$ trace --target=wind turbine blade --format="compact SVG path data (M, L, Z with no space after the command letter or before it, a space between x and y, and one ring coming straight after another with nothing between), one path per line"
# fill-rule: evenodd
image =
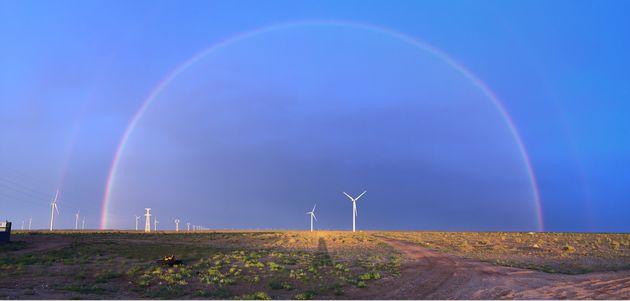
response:
M56 211L58 215L60 214L58 208L57 204L56 203L56 202L53 204Z
M364 192L359 195L359 196L355 198L355 202L357 200L367 192L365 190Z
M316 207L316 204L315 204L312 210L312 212L314 212Z
M57 199L58 199L59 189L57 189L56 192L53 202L56 203Z
M354 200L351 196L344 192L342 193L347 196L351 201L355 201Z
M317 221L317 219L314 213L312 215L315 220Z

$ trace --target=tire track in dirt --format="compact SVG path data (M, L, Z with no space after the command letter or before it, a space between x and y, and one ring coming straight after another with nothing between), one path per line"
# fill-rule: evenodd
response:
M406 259L402 264L400 276L373 283L366 289L353 288L347 295L360 299L561 299L565 298L578 299L630 299L630 271L592 273L580 275L551 274L538 271L493 265L488 263L465 259L429 250L413 243L380 237L383 241L403 254Z

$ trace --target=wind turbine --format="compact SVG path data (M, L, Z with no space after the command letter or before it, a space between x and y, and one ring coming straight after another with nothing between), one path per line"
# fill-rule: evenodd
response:
M157 218L154 217L154 231L157 231L157 226L159 222L157 219Z
M83 217L81 230L84 230L85 226L85 217Z
M310 215L310 231L313 232L313 219L317 220L315 215L314 212L314 211L316 207L316 203L313 208L310 212L306 212L306 214Z
M358 214L356 205L356 201L367 192L365 191L355 198L351 197L351 196L344 192L342 193L345 195L352 201L353 210L352 214L353 220L353 232L356 232L356 217Z
M78 230L78 226L80 211L77 211L76 215L75 213L75 230Z
M26 221L22 220L21 230L24 230L25 222Z
M32 217L30 217L29 220L28 226L28 230L31 230L32 221Z
M140 216L134 215L135 217L135 230L138 231L138 228Z
M179 225L180 221L179 219L175 219L174 221L176 225L176 232L179 232Z
M50 227L50 231L53 231L54 221L54 212L56 211L58 215L59 213L57 203L56 204L58 197L59 189L57 189L53 202L51 204L51 214Z
M151 215L150 212L151 208L145 208L146 211L145 216L145 232L150 232L151 230L151 224L150 219Z
M191 223L189 222L186 223L187 227L187 231L190 231L190 227Z

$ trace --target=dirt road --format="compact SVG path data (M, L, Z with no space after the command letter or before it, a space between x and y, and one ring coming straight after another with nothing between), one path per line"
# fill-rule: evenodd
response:
M401 274L399 278L388 279L372 285L366 290L357 289L349 294L354 298L377 299L569 299L630 299L630 271L593 273L578 275L553 274L530 270L499 266L460 258L435 252L412 243L387 239L383 240L404 254L406 259L401 268Z

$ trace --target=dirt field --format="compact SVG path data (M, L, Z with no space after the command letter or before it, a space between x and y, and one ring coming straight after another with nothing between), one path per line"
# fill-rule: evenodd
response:
M232 299L513 299L630 299L630 234L397 232L265 232L245 232L145 233L123 232L33 232L15 234L13 243L0 246L0 299ZM170 267L159 259L171 254L183 262Z

